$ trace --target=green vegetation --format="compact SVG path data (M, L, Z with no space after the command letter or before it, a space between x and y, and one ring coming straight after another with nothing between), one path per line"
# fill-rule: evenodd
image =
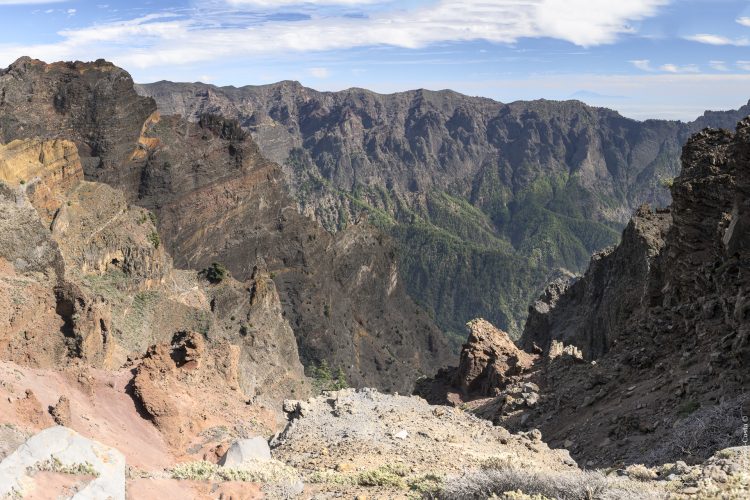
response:
M602 209L615 211L621 208L626 193L602 193L582 186L574 172L553 173L541 171L538 164L521 165L513 170L528 178L518 188L510 186L501 169L485 169L470 188L457 186L425 193L424 202L414 203L389 185L356 183L344 191L323 174L337 168L336 160L326 152L313 161L308 151L294 149L286 163L293 171L297 198L304 207L314 207L319 220L329 231L343 230L354 220L368 220L395 240L400 271L409 295L422 306L448 336L456 351L465 339L464 322L481 315L514 337L520 335L529 306L548 282L562 269L580 273L587 267L592 253L618 242L621 228L618 223L596 220ZM325 198L325 206L316 205Z
M213 284L217 284L220 283L229 276L229 272L223 264L216 262L214 262L207 268L200 272L207 280Z
M668 177L664 178L660 178L659 180L659 184L663 187L667 189L671 189L673 187L674 181L674 177Z
M193 462L187 462L178 464L170 470L170 474L173 479L190 480L206 481L212 478L219 467L215 464L207 461L195 461Z
M158 249L160 245L160 239L159 234L155 231L153 231L146 237L155 249Z
M37 464L36 464L35 468L40 471L48 471L73 475L85 475L99 477L99 473L92 464L88 462L65 464L58 458L52 454L51 458Z
M261 483L276 483L287 482L296 480L298 476L295 469L283 463L276 460L258 461L252 460L242 464L242 468L222 467L207 461L183 462L168 470L172 479L203 481L235 481Z
M150 221L152 225L156 226L157 222L157 216L152 212L145 210L141 213L141 215L137 221L140 226L148 221Z
M698 401L692 400L688 400L681 404L677 409L677 414L683 417L687 416L699 409L701 405Z
M319 365L312 364L308 369L309 375L313 380L313 385L318 392L329 391L334 391L344 389L349 387L344 370L340 367L332 371L327 361L323 360Z
M425 495L434 495L440 490L445 478L432 473L411 476L407 467L401 464L384 464L376 468L354 473L343 473L330 470L314 472L307 477L307 481L311 483L344 485L349 486L374 487L382 487L410 491L409 498L421 498Z

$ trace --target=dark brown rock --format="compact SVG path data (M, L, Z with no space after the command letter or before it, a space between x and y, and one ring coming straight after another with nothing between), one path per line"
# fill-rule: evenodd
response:
M750 319L746 289L750 284L750 240L743 229L748 225L750 154L750 118L739 123L735 132L707 129L693 136L682 150L682 172L675 180L672 189L673 202L669 212L640 209L629 223L619 247L595 258L584 277L564 288L555 287L533 307L523 338L524 345L554 346L556 352L563 342L579 348L590 362L549 362L537 366L542 395L538 410L528 412L523 426L538 426L552 444L575 439L575 456L598 464L616 461L659 462L681 459L691 461L703 459L738 440L737 419L747 413L750 402L745 394L748 381Z
M61 138L75 141L87 180L103 181L125 193L110 209L99 204L92 213L113 216L91 217L74 204L58 211L52 226L61 242L71 242L64 254L73 267L104 274L111 270L125 272L139 291L158 287L172 267L165 257L164 248L173 255L177 268L201 269L216 261L223 263L241 281L251 278L257 259L265 259L283 307L282 311L295 332L303 359L309 363L327 360L331 366L344 370L351 385L367 385L405 392L420 374L429 374L445 363L448 351L443 335L431 319L406 295L395 262L395 250L390 240L372 226L359 225L334 236L298 211L297 203L290 197L281 168L263 157L257 146L234 121L207 113L196 125L175 117L159 117L152 99L136 95L130 75L106 61L47 64L24 57L0 74L0 141L26 137ZM153 210L158 215L158 234L152 229L149 217L138 227L116 229L123 223L113 213L127 209L128 201ZM161 320L155 317L153 332L121 332L125 349L143 348L143 342L161 341L174 330L155 332ZM90 226L82 222L93 222L106 228L90 239L79 238L74 228ZM101 193L91 193L86 205L103 198Z
M495 396L511 380L531 368L534 357L518 348L506 333L496 328L488 322L482 319L478 319L469 323L470 334L467 341L462 348L459 365L456 370L454 377L454 382L464 393L479 396Z
M532 370L536 357L518 348L506 332L498 329L484 319L476 319L467 323L469 335L461 350L459 366L441 369L434 377L421 379L417 383L413 393L422 397L432 404L444 404L457 405L467 401L497 396L512 384L520 385L523 378ZM532 405L537 403L535 397Z
M68 427L70 427L72 422L70 400L64 395L59 398L57 403L54 406L50 407L50 414L57 425Z

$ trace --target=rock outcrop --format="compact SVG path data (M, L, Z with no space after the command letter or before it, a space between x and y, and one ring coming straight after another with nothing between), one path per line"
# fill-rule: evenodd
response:
M16 140L4 145L0 145L0 180L7 185L15 187L23 184L30 200L45 221L49 222L62 205L64 193L83 180L83 172L75 143L65 140L51 140L30 139L26 140Z
M206 342L200 334L192 332L177 333L171 344L161 344L151 347L135 370L132 388L136 401L174 448L182 449L189 441L189 436L194 436L210 426L209 417L216 412L236 412L239 406L244 404L244 398L239 391L238 367L239 347L222 342L207 349ZM202 396L206 391L212 391L222 401ZM231 397L233 390L237 397ZM211 408L211 403L217 407Z
M130 187L130 192L137 192L137 186L140 181L140 170L133 167L129 160L137 150L142 125L157 108L152 99L140 97L134 92L132 79L127 72L102 59L92 63L72 62L61 62L50 64L23 56L0 73L0 142L7 143L13 140L40 137L47 139L66 139L75 142L87 179L108 182Z
M479 319L468 323L470 334L466 343L462 348L459 365L454 376L454 383L466 393L479 394L485 396L496 395L513 377L521 374L531 368L534 358L530 355L517 347L506 332L499 330L485 320Z
M433 378L424 378L417 381L413 394L421 396L432 404L443 404L458 405L466 401L498 396L510 386L520 384L533 370L537 356L528 353L516 346L507 333L498 329L484 319L476 319L466 324L469 331L467 342L462 345L458 367L442 368Z

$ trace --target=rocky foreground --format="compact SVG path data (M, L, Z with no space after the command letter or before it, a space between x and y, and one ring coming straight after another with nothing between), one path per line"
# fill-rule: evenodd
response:
M580 469L564 449L549 449L538 430L515 434L456 408L429 405L421 398L386 395L370 389L337 391L306 401L285 401L289 421L283 431L273 436L269 445L265 438L236 438L207 450L192 448L178 462L162 436L140 423L134 409L107 402L119 392L116 387L98 390L94 396L82 397L77 387L64 387L75 400L85 400L68 411L66 423L86 434L98 435L100 442L89 439L68 427L51 426L27 440L22 425L5 424L0 430L4 447L0 452L0 494L12 498L83 498L142 499L178 495L182 498L409 498L484 499L496 494L500 498L610 498L614 499L659 498L745 498L750 491L747 479L748 447L722 450L702 464L691 466L679 461L650 468L640 465L604 470ZM3 400L17 400L16 407L36 414L40 426L47 425L48 416L33 393L22 396L4 388ZM207 442L221 434L221 427L203 435ZM103 443L119 443L120 450Z

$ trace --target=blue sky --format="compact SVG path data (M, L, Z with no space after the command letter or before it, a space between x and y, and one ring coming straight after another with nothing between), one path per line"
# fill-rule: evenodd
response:
M0 0L0 66L6 66L24 54L47 61L106 58L127 69L139 83L166 79L176 81L203 81L220 85L263 84L291 78L323 91L360 86L384 93L417 88L441 89L448 88L472 95L481 95L508 102L520 99L580 99L590 104L611 107L632 118L693 119L707 109L736 108L750 100L750 0L307 0L208 0L204 1L154 0L145 2L114 0Z

